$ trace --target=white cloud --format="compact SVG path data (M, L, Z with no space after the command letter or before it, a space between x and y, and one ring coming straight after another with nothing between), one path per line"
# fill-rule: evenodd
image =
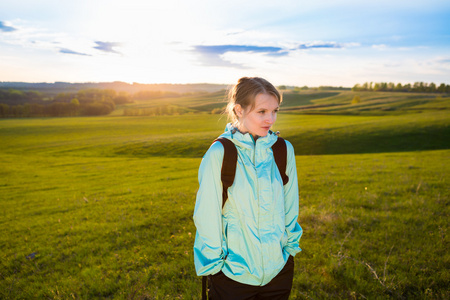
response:
M422 11L444 11L449 8L449 2L433 0L425 5L422 1L397 1L365 2L351 0L337 1L327 0L309 1L226 1L174 1L103 0L93 1L16 0L0 2L0 11L18 16L0 23L0 56L17 57L15 65L8 65L8 72L0 74L0 81L36 74L36 80L94 81L113 80L151 82L234 82L237 76L246 74L267 75L280 84L335 85L349 86L362 81L396 81L422 77L421 81L450 78L448 58L449 46L448 40L442 40L443 25L440 37L435 37L434 31L425 31L425 40L418 24L434 24L420 18ZM6 62L0 61L0 69L5 70ZM441 42L437 48L431 41ZM398 30L393 24L399 24L402 30ZM445 19L435 23L447 24ZM38 66L37 61L48 67Z
M372 48L379 50L385 50L389 47L385 44L379 44L377 45L372 45Z

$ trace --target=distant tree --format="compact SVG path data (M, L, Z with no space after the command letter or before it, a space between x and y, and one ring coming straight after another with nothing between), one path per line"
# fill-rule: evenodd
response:
M360 84L356 84L352 87L352 91L360 91L361 88Z
M0 115L1 117L5 117L9 116L10 111L9 107L10 109L9 105L2 103L0 103Z
M436 86L433 82L431 82L428 87L429 92L435 93L437 91Z
M31 115L31 110L30 103L25 103L24 105L23 103L22 116L25 117L30 117Z
M423 86L423 82L416 82L413 84L412 91L417 92L422 92Z
M12 115L12 116L17 117L22 117L23 115L23 105L13 105L11 106L10 107L10 111Z
M74 97L74 95L70 93L58 93L53 99L53 101L60 102L70 102Z
M375 83L373 89L374 91L378 91L381 90L381 86L380 83Z
M67 107L68 107L68 103L56 102L54 102L46 106L46 110L45 111L48 116L55 117L60 117L69 115Z
M0 89L0 101L2 101L6 99L7 99L8 92L2 89Z
M445 92L445 84L443 83L441 83L437 89L438 92L443 93Z
M43 100L44 96L41 92L37 91L27 91L25 97L26 95L27 100L31 102L38 102Z
M101 101L101 103L106 105L110 107L111 111L115 110L116 105L115 104L112 100L103 100L105 101Z
M18 101L22 100L27 97L26 96L24 92L18 90L12 89L10 89L8 94L8 98L13 101Z
M40 104L32 103L30 105L30 115L33 117L39 117L44 116L45 106Z
M82 90L78 91L75 97L78 99L81 104L84 103L90 103L106 101L112 101L113 98L117 96L117 92L113 90L109 89L102 90L100 89L84 89L86 90Z
M277 89L281 90L285 90L288 88L284 85L281 85L277 87L279 88Z
M79 100L76 98L71 98L73 99L69 102L72 104L76 106L79 106L80 104Z
M110 113L114 110L108 103L102 102L94 102L96 103L91 103L82 105L82 115L92 116L99 115L106 115Z
M361 102L360 97L359 95L355 95L351 103L352 104L357 104Z
M130 103L132 102L129 96L127 95L120 95L116 97L115 97L112 99L115 104L118 105Z
M409 83L405 85L404 84L403 89L404 91L409 92L412 90L412 87L410 83Z

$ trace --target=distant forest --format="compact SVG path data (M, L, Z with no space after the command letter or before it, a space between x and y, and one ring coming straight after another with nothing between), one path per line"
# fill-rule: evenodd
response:
M4 90L0 88L0 117L56 117L79 116L85 116L106 115L115 110L116 106L134 102L134 100L145 100L163 98L172 98L195 94L193 93L180 93L160 91L140 91L132 95L126 92L120 92L110 89L91 89L81 90L75 93L60 93L53 97L38 91L24 91L13 89Z
M45 83L5 82L0 82L0 118L19 117L54 117L107 115L115 110L116 105L130 103L136 100L177 97L196 94L215 92L227 88L227 85L213 84L146 84L118 82L90 83L69 83L65 82Z
M395 84L391 82L387 83L385 82L375 83L371 82L369 83L367 82L363 84L356 84L352 89L352 91L378 91L401 92L405 92L428 93L450 93L450 85L445 85L447 84L442 83L438 86L434 83L415 82L414 84L407 84L403 85L400 83Z
M130 103L141 100L178 97L192 95L206 94L226 89L226 85L201 84L183 85L159 84L149 85L118 83L87 83L83 84L57 83L52 84L44 83L28 83L0 82L0 118L21 117L53 117L106 115L115 110L116 106ZM361 84L356 84L351 91L375 91L429 93L450 93L450 86L443 83L438 86L432 83L417 82L413 84L375 83L367 83ZM304 90L349 90L349 88L322 86L318 88L287 86L279 86L279 90L289 90L298 93ZM30 86L38 90L29 90ZM107 89L103 87L116 87Z
M0 90L0 117L52 117L75 116L83 116L106 115L114 111L116 105L130 102L131 101L127 95L111 90L100 90L96 89L82 90L76 93L61 93L49 100L44 93L36 91L22 91L13 89L5 90Z

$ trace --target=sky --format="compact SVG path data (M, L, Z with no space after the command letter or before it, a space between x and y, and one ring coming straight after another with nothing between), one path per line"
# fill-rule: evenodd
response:
M0 2L0 81L47 82L107 82L116 81L146 83L207 83L234 84L241 76L259 76L267 79L276 85L313 86L325 85L351 87L357 83L375 82L413 83L418 81L450 84L450 0L380 0L376 1L334 0L270 0L163 0L159 1L117 0L15 0Z

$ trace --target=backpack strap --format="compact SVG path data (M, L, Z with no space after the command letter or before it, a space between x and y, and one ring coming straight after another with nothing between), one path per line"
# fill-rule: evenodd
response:
M233 184L235 176L237 160L237 151L236 147L233 142L225 138L221 137L216 139L213 143L217 141L223 145L224 149L224 154L221 171L221 181L223 186L222 197L222 209L228 197L228 188ZM209 289L208 285L208 276L202 276L202 300L207 300L207 293Z
M222 164L221 175L221 179L223 187L222 196L222 209L228 197L228 193L227 192L229 187L233 184L235 176L237 160L237 151L236 147L233 142L228 139L224 138L219 138L214 141L218 141L223 144L224 150L224 156Z
M283 181L283 185L287 184L289 180L289 178L286 173L287 159L287 147L284 139L280 137L278 137L277 141L272 145L273 155L279 171Z

